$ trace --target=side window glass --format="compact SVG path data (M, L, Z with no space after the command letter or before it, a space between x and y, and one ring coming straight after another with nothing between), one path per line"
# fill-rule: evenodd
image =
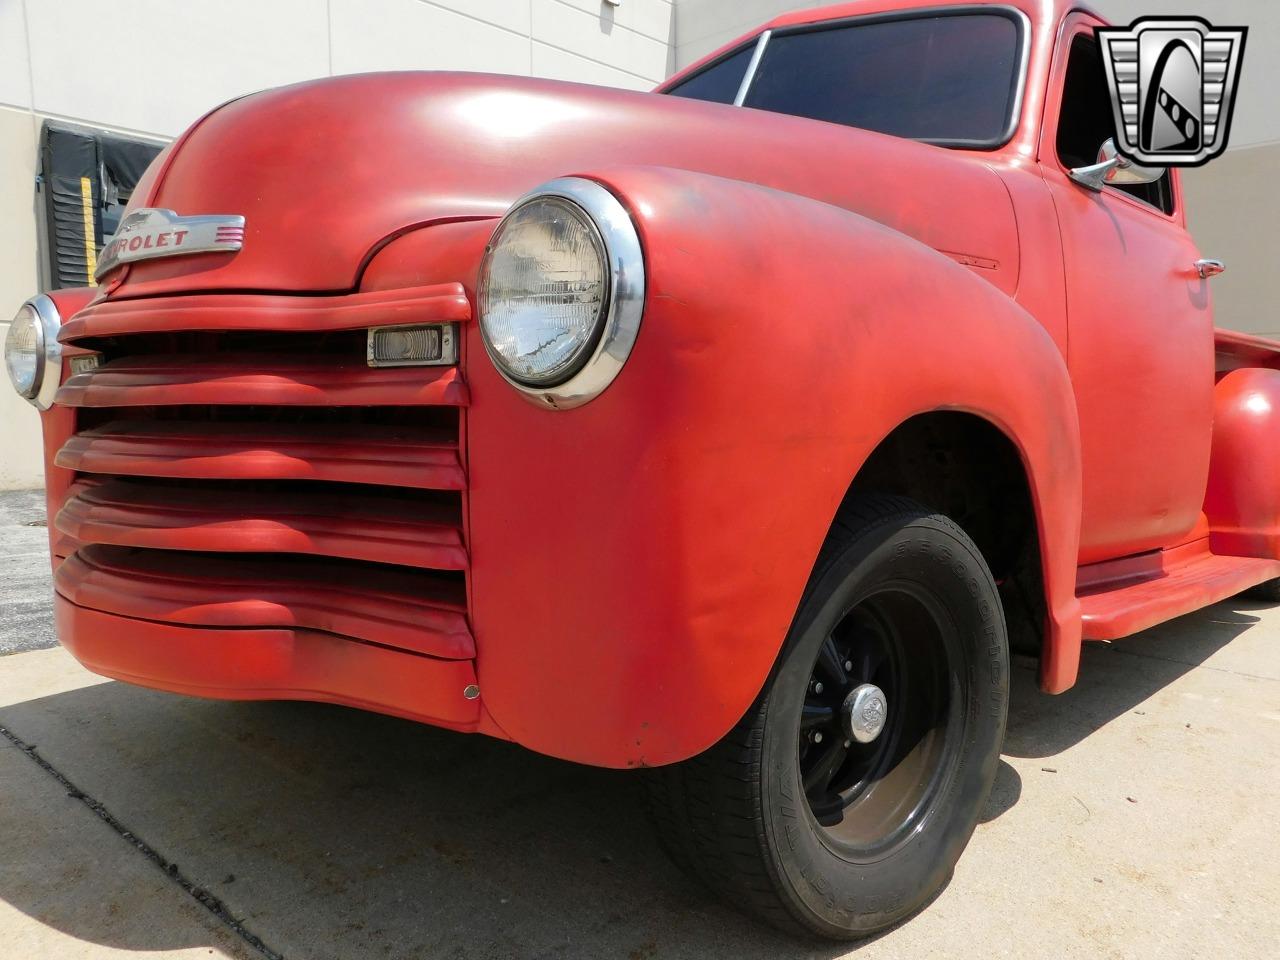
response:
M933 16L916 15L775 34L765 48L745 106L954 147L991 149L1005 143L1012 134L1021 76L1022 30L1018 19L1001 13L961 13Z
M1062 104L1056 143L1058 158L1068 169L1097 163L1099 149L1105 140L1115 136L1113 114L1098 42L1087 35L1079 35L1073 40L1066 71ZM1167 170L1160 180L1150 184L1127 185L1108 188L1121 190L1167 213L1173 210L1171 176Z
M733 104L755 48L754 42L699 72L668 91L669 95L725 104Z

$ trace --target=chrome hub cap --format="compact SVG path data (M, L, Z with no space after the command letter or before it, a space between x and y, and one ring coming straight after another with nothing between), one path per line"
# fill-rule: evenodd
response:
M886 696L880 688L870 683L863 683L852 690L845 700L842 708L843 722L846 735L861 744L867 744L876 740L883 730L888 716L888 706Z

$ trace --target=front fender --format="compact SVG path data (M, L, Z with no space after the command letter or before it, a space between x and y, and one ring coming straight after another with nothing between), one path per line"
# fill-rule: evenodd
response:
M473 605L482 700L493 718L513 739L541 752L606 766L660 765L694 755L721 738L744 713L768 676L834 513L858 469L885 435L914 414L937 409L965 410L986 417L1020 449L1038 516L1050 623L1042 678L1049 689L1063 689L1074 679L1079 647L1079 612L1073 589L1080 505L1079 440L1074 401L1061 356L1044 329L997 289L932 249L854 213L759 186L666 168L621 168L595 174L633 211L647 255L647 305L637 346L618 379L600 398L570 412L535 408L506 385L487 362L476 329L468 332L472 405L469 417Z

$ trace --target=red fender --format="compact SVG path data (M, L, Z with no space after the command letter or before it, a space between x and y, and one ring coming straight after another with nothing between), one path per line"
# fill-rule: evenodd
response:
M1074 681L1080 645L1079 605L1074 592L1081 498L1079 440L1074 398L1061 354L1043 328L1004 293L932 249L859 215L787 193L692 172L662 168L613 168L595 175L631 209L647 252L647 305L637 345L618 379L599 398L575 410L537 409L506 384L486 360L476 324L468 330L470 503L474 626L483 703L512 739L544 753L608 767L664 764L694 755L718 740L745 713L771 669L835 510L863 462L892 428L918 413L939 409L970 411L991 421L1020 449L1038 519L1049 618L1041 684L1054 692Z

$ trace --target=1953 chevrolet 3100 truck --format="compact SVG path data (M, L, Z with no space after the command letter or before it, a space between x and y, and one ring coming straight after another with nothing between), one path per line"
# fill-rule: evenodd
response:
M673 856L732 903L790 930L840 938L870 934L911 914L941 889L971 835L995 775L1006 718L1011 650L1038 655L1040 687L1058 693L1075 683L1082 639L1114 639L1280 577L1280 345L1214 330L1207 280L1221 265L1202 258L1187 231L1178 172L1139 168L1117 158L1093 15L1067 0L931 5L875 0L782 17L645 94L489 75L393 73L325 79L236 99L201 118L153 163L90 288L35 297L11 324L6 354L16 387L42 409L60 641L92 671L133 683L205 697L321 699L503 739L580 763L648 771L657 826Z

